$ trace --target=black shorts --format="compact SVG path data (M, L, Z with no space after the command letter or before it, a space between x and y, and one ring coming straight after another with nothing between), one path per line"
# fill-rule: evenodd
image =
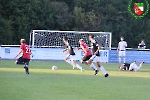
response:
M124 63L124 68L122 69L126 70L129 70L130 64L128 63Z
M85 56L81 59L84 61L90 60L89 59L93 56L91 55L87 56L85 58Z
M28 66L29 64L30 59L28 59L20 57L17 61L17 64L25 64L25 62Z

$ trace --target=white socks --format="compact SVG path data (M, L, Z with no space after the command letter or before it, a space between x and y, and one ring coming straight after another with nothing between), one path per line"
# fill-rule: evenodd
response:
M71 63L73 62L69 59L65 61L74 67L72 68L74 69L76 67L81 70L84 70L80 65L76 63L77 64Z
M81 70L85 70L78 64L76 64L76 67Z
M119 56L119 63L121 63L121 58Z
M71 60L69 59L67 60L66 61L66 62L72 65L73 65Z
M121 57L119 57L119 63L121 63ZM124 64L126 59L124 56L123 59Z
M104 75L107 74L107 73L103 66L101 66L100 69L104 74Z
M125 64L125 62L126 58L124 57L123 59Z
M95 70L97 70L96 66L95 66L92 62L90 66Z
M140 64L137 68L138 71L142 66L142 64Z

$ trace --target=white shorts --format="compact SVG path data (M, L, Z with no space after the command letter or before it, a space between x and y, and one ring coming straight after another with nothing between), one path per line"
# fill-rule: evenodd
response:
M92 61L95 62L100 62L100 56L93 55L90 59L94 60Z
M126 52L124 51L119 51L119 57L125 57L126 56Z
M68 55L69 59L72 60L76 60L76 59L75 55Z

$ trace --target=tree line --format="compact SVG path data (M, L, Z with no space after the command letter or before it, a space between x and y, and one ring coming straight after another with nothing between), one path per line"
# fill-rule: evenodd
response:
M144 39L148 49L149 47L150 49L150 38L149 34L150 26L150 11L144 18L138 19L136 19L129 13L128 8L129 0L0 0L0 44L19 44L19 40L22 38L29 40L30 31L34 29L47 30L64 30L87 31L91 31L112 32L112 47L116 47L118 44L120 36L124 36L124 37L128 44L128 47L137 48L138 45L141 39ZM140 0L132 0L136 2Z

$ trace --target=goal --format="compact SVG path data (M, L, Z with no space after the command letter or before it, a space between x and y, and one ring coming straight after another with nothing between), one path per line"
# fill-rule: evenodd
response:
M88 38L89 34L93 34L94 35L94 39L96 39L96 41L102 46L100 47L106 50L111 48L111 32L89 32L73 31L61 31L45 30L32 30L32 32L30 34L30 46L33 48L41 48L45 47L52 48L63 48L65 46L62 40L63 35L64 36L67 36L69 42L72 47L79 47L79 39L83 39L85 42L86 43L90 46L90 42Z

